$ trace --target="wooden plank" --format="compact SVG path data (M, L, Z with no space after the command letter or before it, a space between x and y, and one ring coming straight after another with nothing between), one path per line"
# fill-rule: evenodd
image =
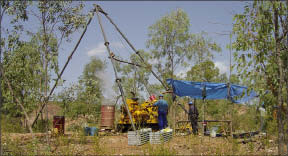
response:
M204 122L224 122L230 123L232 121L230 120L204 120ZM181 121L177 121L177 123L181 123L190 122L189 120L183 120ZM202 123L203 123L203 121L197 121Z

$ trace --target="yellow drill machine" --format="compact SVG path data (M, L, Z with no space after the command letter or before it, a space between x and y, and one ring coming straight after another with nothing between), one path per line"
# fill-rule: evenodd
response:
M126 99L126 102L129 108L129 110L132 116L133 121L137 129L138 128L152 128L153 130L157 130L158 128L158 111L157 107L152 107L152 105L158 100L154 99L153 99L149 101L145 101L144 103L140 104L138 102L138 98L133 98L129 99ZM127 112L124 106L121 106L121 113L119 121L117 125L117 130L122 132L125 131L129 130L131 127L131 123Z

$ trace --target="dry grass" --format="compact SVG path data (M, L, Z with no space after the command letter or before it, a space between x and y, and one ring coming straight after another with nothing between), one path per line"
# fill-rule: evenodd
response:
M116 154L129 155L267 155L276 154L276 146L270 139L270 141L263 138L254 138L255 142L249 142L245 144L239 143L241 140L226 138L214 138L189 135L191 136L180 136L174 137L167 143L159 145L151 145L148 143L142 146L128 146L127 134L123 134L116 136L102 136L98 137L89 136L85 136L81 133L69 133L64 136L54 137L50 137L50 147L47 143L45 134L37 133L35 139L33 140L30 134L17 134L6 134L3 136L4 150L8 154L17 155L21 154L28 155L101 155L112 155Z

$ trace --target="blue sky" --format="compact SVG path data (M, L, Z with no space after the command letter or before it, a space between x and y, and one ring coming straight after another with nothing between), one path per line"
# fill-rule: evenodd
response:
M229 51L226 47L229 42L229 35L218 35L214 33L230 33L222 31L232 31L233 14L243 12L244 6L248 2L228 1L155 1L102 1L97 2L109 15L136 48L137 49L146 49L145 43L147 39L148 27L154 23L163 16L178 8L182 9L189 15L191 26L190 30L194 33L199 33L204 30L207 34L222 47L222 54L218 54L213 61L222 73L229 71ZM95 56L107 61L108 68L100 75L103 79L105 89L104 94L107 97L113 94L111 88L114 81L114 74L112 69L110 60L107 59L107 52L103 44L103 39L96 16L95 16L73 58L63 75L63 79L67 81L63 85L68 86L71 82L76 82L81 74L86 63L88 63L91 56ZM102 15L102 19L108 39L111 44L112 51L119 56L126 57L130 55L132 51L127 44L123 44L124 41L109 22ZM63 44L60 53L59 60L60 68L62 68L67 59L67 57L73 48L81 33L77 32L72 37L72 42ZM85 2L87 12L92 8L95 1L87 1ZM58 93L62 88L61 86L57 90ZM151 82L156 82L153 78ZM186 69L180 69L184 71Z

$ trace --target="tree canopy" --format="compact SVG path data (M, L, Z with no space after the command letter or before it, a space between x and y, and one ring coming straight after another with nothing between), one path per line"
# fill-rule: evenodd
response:
M237 68L239 74L244 82L246 81L250 86L258 91L262 96L269 89L276 99L274 103L270 103L268 107L273 107L277 106L278 110L277 112L278 132L279 141L278 150L279 154L283 154L284 150L283 144L284 142L284 122L285 115L284 110L287 107L288 97L287 73L287 66L283 65L287 63L287 37L288 29L287 2L279 1L254 1L253 4L245 6L245 12L234 16L235 23L233 28L233 32L236 37L236 41L232 44L236 52L234 57L238 63ZM284 99L286 99L286 106L284 106Z
M164 16L149 27L148 39L147 43L147 47L151 49L150 53L153 60L155 60L154 68L156 68L162 79L165 81L166 78L176 78L175 74L179 67L185 67L189 66L189 62L194 59L197 63L211 59L213 56L213 52L218 52L221 50L219 46L209 38L207 37L205 33L196 34L190 33L191 26L189 18L187 14L182 9L178 9Z

